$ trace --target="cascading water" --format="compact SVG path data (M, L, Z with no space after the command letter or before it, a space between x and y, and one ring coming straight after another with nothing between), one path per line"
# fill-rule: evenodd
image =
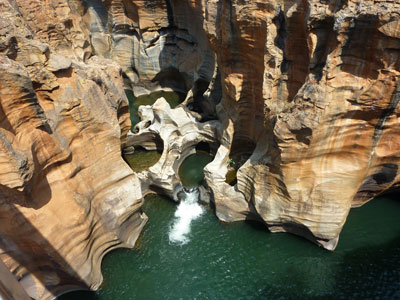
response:
M204 212L204 208L198 203L199 195L199 191L197 187L193 187L189 189L183 188L181 195L183 196L175 212L174 217L173 223L169 231L169 242L183 245L189 242L188 234L190 233L192 221L200 217Z

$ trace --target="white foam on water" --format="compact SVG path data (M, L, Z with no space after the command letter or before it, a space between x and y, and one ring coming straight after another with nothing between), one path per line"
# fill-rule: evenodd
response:
M184 196L177 208L174 215L175 218L169 232L169 242L183 245L189 242L188 234L190 233L191 229L191 222L201 216L204 212L203 208L198 202L199 193L197 188L186 191L184 189Z

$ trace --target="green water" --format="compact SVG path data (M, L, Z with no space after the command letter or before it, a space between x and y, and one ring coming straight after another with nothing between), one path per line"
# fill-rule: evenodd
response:
M147 169L157 163L160 158L162 154L163 153L161 153L157 151L148 151L141 148L137 148L134 153L130 154L124 154L123 156L125 160L130 166L132 170L136 172L140 172Z
M213 160L213 157L206 152L202 151L197 151L197 153L189 156L183 161L179 169L179 177L183 185L187 187L198 186L203 182L204 178L203 170L206 165Z
M101 289L96 292L77 292L66 294L58 299L63 300L145 300L208 299L212 300L237 299L245 300L284 299L400 299L400 198L395 196L378 198L360 208L352 210L341 234L339 244L335 252L328 252L301 238L286 233L272 234L260 223L241 222L230 224L223 224L217 220L213 211L204 207L205 213L201 214L189 222L190 231L186 236L189 240L186 244L172 243L169 235L172 228L177 228L176 203L160 195L147 195L143 208L149 220L134 250L121 249L110 253L103 260L102 269L105 281ZM179 174L186 186L199 185L203 180L203 168L213 158L200 150L197 154L189 156L181 165ZM137 153L136 161L144 161L145 154ZM185 213L191 207L179 204Z
M270 234L266 228L258 223L242 222L227 224L220 223L209 208L203 208L206 212L191 221L188 236L189 241L183 245L170 242L169 234L176 223L177 204L172 201L159 195L147 195L143 209L150 218L134 250L123 249L112 252L105 257L102 266L105 281L103 287L97 292L76 292L61 296L59 300L119 300L208 299L212 300L233 299L251 300L272 299L400 299L400 197L396 196L378 198L360 208L352 210L341 234L338 247L333 253L322 249L301 238L286 233ZM179 174L187 186L191 186L203 182L202 169L212 158L206 153L200 152L188 157L181 166Z
M150 218L135 250L120 250L112 252L105 257L102 267L105 280L104 287L96 293L82 292L67 294L59 299L73 299L103 300L152 299L287 299L398 299L400 295L400 224L399 220L400 202L392 198L379 198L358 209L353 209L342 232L339 244L335 252L331 253L295 236L288 234L272 234L259 225L245 222L230 224L221 224L210 210L192 222L189 242L182 246L169 243L168 234L177 205L165 198L155 195L149 195L146 199L143 209Z
M152 93L148 95L143 95L136 98L131 90L126 89L125 92L129 102L130 117L132 125L130 130L133 131L134 126L139 123L140 119L138 115L138 110L139 106L144 105L153 105L158 98L164 97L169 104L170 104L171 108L174 108L181 103L185 99L185 95L170 91L157 91Z

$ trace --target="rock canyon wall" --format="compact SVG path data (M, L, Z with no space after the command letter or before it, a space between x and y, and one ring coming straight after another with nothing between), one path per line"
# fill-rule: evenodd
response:
M110 60L91 55L88 31L84 28L81 16L75 14L78 9L73 10L73 3L61 2L56 3L0 1L0 139L0 258L20 282L30 296L36 299L51 299L66 291L76 289L97 289L102 281L100 266L102 258L107 252L118 247L132 247L147 219L141 212L142 196L139 180L121 157L121 148L124 144L130 125L127 99L124 92L121 68Z
M381 193L395 189L399 186L400 144L399 108L400 92L400 4L392 0L339 0L335 1L277 0L259 1L189 0L143 1L139 0L97 1L62 0L50 1L0 0L0 258L33 299L50 299L72 289L97 289L102 281L100 262L105 253L117 247L132 247L147 219L140 209L144 194L152 190L172 195L179 184L176 172L180 162L202 141L218 145L215 158L205 169L205 189L214 203L217 216L224 221L254 219L264 222L271 231L287 231L303 236L330 250L334 249L350 208L359 206ZM134 133L130 132L128 101L123 89L131 89L136 97L159 90L169 90L187 94L186 100L177 109L170 109L165 101L159 99L153 108L143 107L142 118ZM154 138L162 139L164 152L159 163L145 173L135 174L121 158L121 150L127 145L154 142ZM225 179L232 159L237 167L237 183L229 184Z
M221 73L223 92L222 104L230 122L225 127L231 131L231 141L221 149L224 153L247 152L249 158L237 173L238 183L234 188L224 184L224 160L214 162L208 166L208 184L213 189L218 217L228 221L259 217L267 224L271 231L287 231L302 235L329 249L335 249L339 234L351 207L359 206L381 193L397 187L399 182L399 119L400 79L399 75L400 25L399 20L400 4L391 1L208 1L205 10L205 27L211 44L217 55L217 63ZM242 145L254 145L254 149L242 149Z

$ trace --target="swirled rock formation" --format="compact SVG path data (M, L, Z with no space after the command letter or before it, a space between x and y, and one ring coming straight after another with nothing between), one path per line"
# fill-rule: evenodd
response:
M155 90L168 88L185 93L198 81L210 81L214 71L214 53L209 47L206 35L202 26L202 19L201 6L196 6L189 1L145 1L141 0L133 1L126 1L122 0L103 2L90 0L85 2L85 12L84 19L90 31L90 40L95 54L111 58L121 66L128 83L134 91L136 96L148 93Z
M58 5L56 11L40 2L16 2L0 1L0 140L0 258L19 281L30 296L36 299L51 299L64 292L75 289L97 289L102 280L100 267L102 258L108 251L122 246L129 247L133 246L146 220L140 209L142 198L139 180L121 157L121 147L125 142L130 125L128 110L128 101L124 93L120 67L112 61L94 56L89 59L90 48L66 2Z
M197 142L204 141L220 144L214 160L205 169L206 189L215 205L217 216L225 222L254 218L265 223L271 231L288 231L305 237L330 250L334 249L350 208L362 205L379 194L399 187L400 145L399 141L400 59L400 4L392 0L253 0L92 1L66 0L52 1L0 0L0 258L33 299L50 299L72 289L97 289L101 281L100 262L105 253L119 246L133 246L146 220L140 209L143 194L152 189L171 195L179 182L176 172L182 159L190 153ZM127 136L130 127L128 104L123 88L132 90L136 97L157 90L170 90L188 94L181 107L171 110L165 101L159 100L154 106L141 108L142 120L137 126L138 131ZM121 157L121 149L128 145L153 142L162 139L164 152L161 161L144 173L134 174ZM245 163L238 168L236 185L225 182L229 161L237 157Z
M378 194L398 187L400 178L398 169L400 149L398 135L400 87L399 69L400 39L400 5L394 1L348 1L208 1L205 10L205 26L221 73L223 93L222 104L228 117L225 127L230 140L222 146L220 153L226 158L212 162L207 168L208 184L214 192L217 214L222 219L228 221L260 217L272 231L289 231L304 236L328 249L334 249L350 208L361 205ZM237 173L238 184L233 188L224 183L228 156L240 152L248 153L249 158ZM254 145L253 149L242 149L244 145Z
M128 135L126 146L143 146L152 141L151 145L156 145L160 143L159 147L162 148L162 155L158 162L147 170L137 174L141 180L143 194L151 191L164 194L176 200L176 193L183 188L178 173L180 164L190 155L196 153L195 146L201 142L213 145L217 147L222 136L222 127L220 122L216 120L200 123L196 116L182 105L172 110L168 103L164 98L160 98L151 106L140 106L139 113L142 121L135 126L136 131ZM201 196L204 201L209 198L208 194L204 187L200 187Z

